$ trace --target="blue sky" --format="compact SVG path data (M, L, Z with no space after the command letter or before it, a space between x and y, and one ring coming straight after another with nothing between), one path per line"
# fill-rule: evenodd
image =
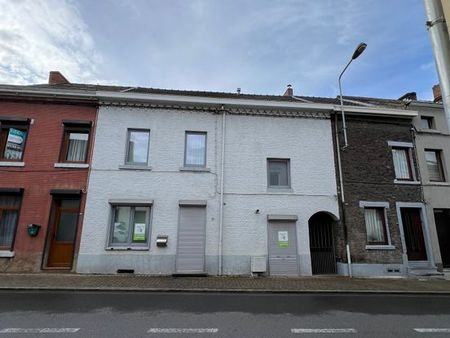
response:
M293 84L295 95L324 96L337 96L337 78L360 41L368 43L367 51L350 66L343 79L344 95L397 98L407 92L416 91L420 99L432 99L431 87L438 82L428 33L426 29L423 0L170 0L0 0L0 83L21 84L46 82L49 70L60 70L70 81L164 88L235 92L239 86L243 93L270 94L282 94L287 84Z

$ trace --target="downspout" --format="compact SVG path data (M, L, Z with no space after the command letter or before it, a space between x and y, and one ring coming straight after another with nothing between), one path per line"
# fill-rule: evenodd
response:
M443 104L447 120L447 124L450 130L450 36L447 28L442 5L441 0L431 0L424 0L425 9L427 18L426 24L429 32L434 54L436 66L440 84ZM443 1L449 1L447 0L442 0Z
M341 159L341 155L340 153L341 149L339 140L338 127L338 117L336 112L335 114L335 129L336 149L338 166L339 182L340 194L341 220L343 225L344 235L344 239L346 246L347 261L348 269L348 273L349 277L352 277L352 268L350 248L348 240L348 231L346 223L344 203L345 203L345 198L344 189L342 168Z
M221 157L220 180L219 215L219 245L218 250L219 262L218 273L220 277L223 273L223 259L222 255L223 237L223 229L224 207L223 209L224 203L224 171L225 149L225 142L226 120L226 112L222 107L222 129L221 152Z

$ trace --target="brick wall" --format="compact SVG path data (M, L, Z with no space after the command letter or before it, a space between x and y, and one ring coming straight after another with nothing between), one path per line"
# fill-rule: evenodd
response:
M42 258L44 252L52 198L50 194L50 189L70 189L85 190L87 185L88 169L70 169L54 168L54 164L58 163L63 135L63 120L74 120L95 121L96 108L92 106L55 104L49 103L14 102L0 101L0 117L27 118L31 120L27 137L23 161L26 166L17 168L11 167L0 167L0 188L24 188L21 208L13 250L15 254L15 258L0 258L0 271L40 271ZM37 237L33 238L27 235L27 226L31 222L42 226ZM83 193L81 200L81 206L80 213L83 214L85 197ZM81 230L82 217L80 217L78 227L78 238ZM93 130L92 128L90 147L92 148ZM92 149L88 152L89 162L92 154Z
M412 143L411 130L411 120L387 118L354 117L350 116L346 119L347 125L348 146L341 154L344 184L345 200L344 209L352 258L353 263L375 263L380 264L401 263L401 258L402 247L396 209L396 202L422 202L420 185L394 184L395 175L391 149L388 145L388 141L407 142ZM359 206L359 201L370 201L389 202L387 213L388 228L391 238L391 244L396 248L393 250L366 250L366 230L364 216L364 209ZM342 225L337 225L337 252L339 260L345 261L344 233ZM414 162L414 169L417 174L417 166ZM338 125L339 131L342 127L339 120ZM333 131L334 133L335 121L333 117Z

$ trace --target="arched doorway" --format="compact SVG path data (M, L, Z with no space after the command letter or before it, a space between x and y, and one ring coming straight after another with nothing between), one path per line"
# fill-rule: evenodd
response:
M310 245L312 274L336 274L336 264L333 226L334 220L327 212L318 212L309 219L309 231Z

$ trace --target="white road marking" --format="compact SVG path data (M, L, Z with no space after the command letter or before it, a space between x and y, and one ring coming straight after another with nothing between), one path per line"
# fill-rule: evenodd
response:
M421 333L450 333L450 328L414 328L414 331Z
M333 333L331 334L338 333L357 333L357 331L353 328L330 328L322 329L302 328L294 328L290 330L293 333Z
M171 334L178 333L216 333L219 331L218 328L151 328L146 332L149 333L173 333Z
M0 330L0 333L73 333L77 332L81 329L79 328L6 328Z

